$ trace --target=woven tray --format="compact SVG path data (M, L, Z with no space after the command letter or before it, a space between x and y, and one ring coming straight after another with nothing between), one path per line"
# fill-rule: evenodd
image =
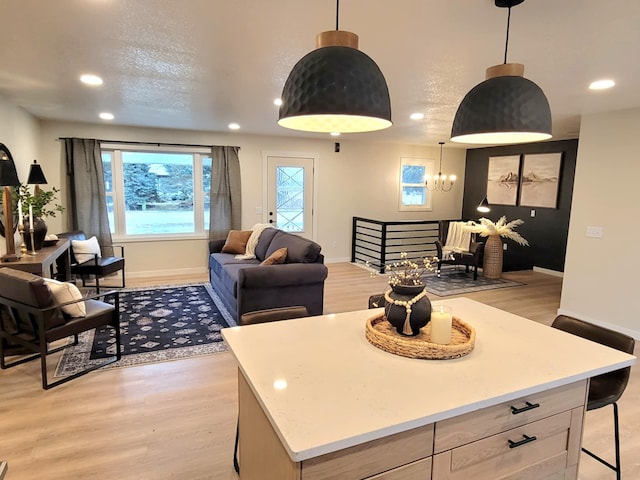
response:
M419 335L412 337L399 335L395 329L384 317L384 312L367 319L365 335L368 341L375 346L387 352L411 358L430 359L450 359L462 357L472 351L475 344L475 332L474 328L457 317L453 316L452 327L452 344L446 345L430 343L431 323L422 328Z

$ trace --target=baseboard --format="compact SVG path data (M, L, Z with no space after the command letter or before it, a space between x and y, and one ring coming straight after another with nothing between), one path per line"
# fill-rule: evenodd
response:
M350 257L348 257L326 258L325 256L324 263L326 264L351 262L351 261Z
M548 269L542 267L538 267L534 266L533 271L542 273L558 277L563 278L564 274L564 272Z
M126 272L127 278L140 279L156 277L190 275L200 275L208 271L207 267L194 267L190 268L176 269L160 270L144 271L130 272L128 271Z
M640 340L640 331L626 328L619 325L601 321L599 320L582 315L567 309L560 308L556 311L558 315L564 315L579 319L611 330L625 334L632 337L637 340Z

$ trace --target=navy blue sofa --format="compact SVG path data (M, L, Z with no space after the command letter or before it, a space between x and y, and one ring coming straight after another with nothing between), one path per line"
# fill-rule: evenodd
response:
M209 242L209 273L211 285L237 323L241 315L248 312L265 309L300 305L306 307L310 315L321 315L323 311L324 283L328 273L320 247L317 243L299 236L270 227L262 232L255 248L256 259L235 259L235 254L221 252L226 240L214 240ZM282 247L288 248L285 263L273 265L260 265L263 260Z

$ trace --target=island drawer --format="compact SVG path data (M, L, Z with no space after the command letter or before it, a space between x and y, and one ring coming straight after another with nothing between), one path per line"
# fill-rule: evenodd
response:
M579 407L570 411L566 411L483 439L436 455L433 461L433 480L509 480L513 479L530 480L565 478L564 473L574 471L578 460L581 428L584 409Z
M358 480L372 478L383 480L410 480L431 477L402 476L403 472L397 472L399 476L373 476L378 474L392 475L391 471L399 466L410 464L431 456L433 451L433 424L413 429L342 450L302 461L301 480L327 480L331 479L350 480ZM421 469L425 472L430 472L430 461L427 469L426 463L419 467L411 467ZM410 469L405 475L413 474Z
M434 453L440 453L480 439L524 425L580 406L584 406L586 397L587 381L583 380L578 382L524 397L449 419L437 422L435 429Z
M399 467L372 477L369 477L365 480L430 480L431 478L432 458L431 457L414 462L410 464Z

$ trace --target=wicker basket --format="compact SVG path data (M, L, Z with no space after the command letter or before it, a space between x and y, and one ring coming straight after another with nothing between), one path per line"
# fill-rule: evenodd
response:
M501 277L503 265L503 244L500 235L489 235L485 243L483 261L483 276L490 279L498 279Z
M452 323L452 339L450 344L444 345L430 342L431 323L422 328L419 335L411 337L398 334L393 326L385 319L384 314L380 313L368 319L366 323L365 336L371 344L387 352L411 358L430 359L450 359L462 357L473 350L475 343L475 332L474 328L454 315Z

